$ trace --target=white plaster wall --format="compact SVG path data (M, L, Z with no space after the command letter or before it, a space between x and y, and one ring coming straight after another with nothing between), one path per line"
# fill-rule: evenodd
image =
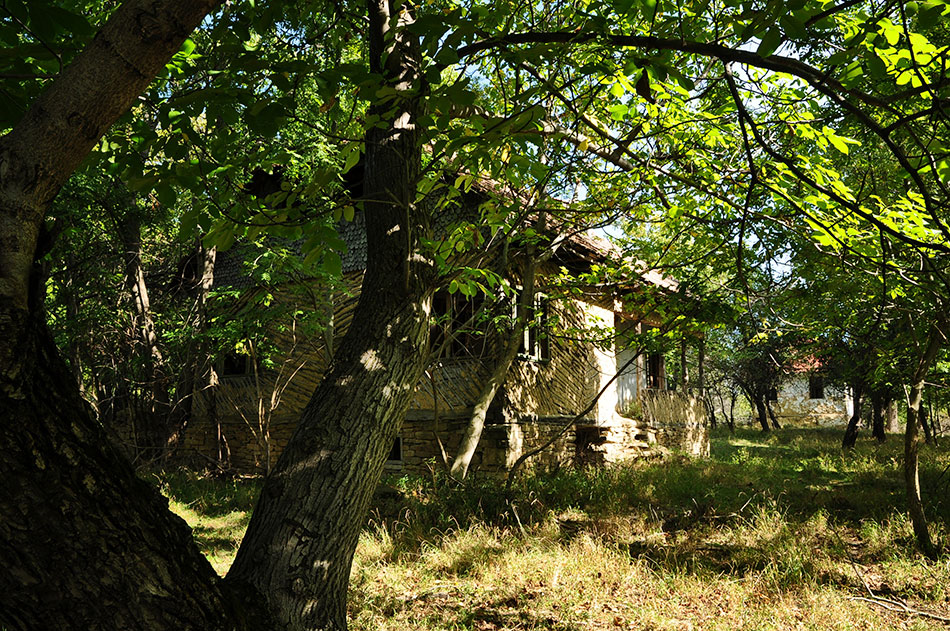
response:
M824 388L824 398L812 400L809 396L809 380L807 375L799 375L786 380L778 388L777 401L772 403L773 409L780 422L784 420L822 425L833 425L846 423L852 412L852 403L849 394L842 389L828 386Z
M598 391L603 388L615 376L617 365L614 345L611 341L610 347L604 349L596 347L593 354L594 364L590 367L594 374L593 383L597 384ZM596 408L596 421L598 425L608 424L612 421L619 403L616 379L604 392L598 400ZM614 324L614 311L592 304L585 304L585 315L588 327L599 328L609 327L612 331Z

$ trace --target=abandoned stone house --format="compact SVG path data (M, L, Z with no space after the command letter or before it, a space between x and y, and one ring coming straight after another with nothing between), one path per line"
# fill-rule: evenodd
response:
M689 395L668 390L662 353L637 353L637 334L658 323L612 294L590 290L568 299L546 299L545 274L562 266L581 268L608 256L607 242L584 235L570 238L538 274L535 325L525 331L519 355L491 406L485 429L471 466L473 471L502 472L521 455L571 425L555 443L530 462L552 468L563 464L611 462L671 448L702 456L708 453L706 415L701 403ZM222 461L238 471L268 470L290 437L302 411L329 362L334 343L345 331L358 297L366 250L365 232L359 214L354 221L341 226L341 237L348 247L343 257L343 287L322 293L331 325L322 334L305 338L288 326L279 333L282 355L267 371L255 365L249 356L230 356L218 364L217 381L195 395L194 418L186 433L185 450L200 458ZM478 305L457 293L438 292L434 306L433 345L444 351L430 362L386 463L389 472L422 472L454 456L479 390L493 367L500 346L490 333L479 335L462 328ZM223 257L216 270L215 285L221 287L249 286L239 256ZM634 281L668 292L676 289L673 282L651 271ZM576 331L594 328L613 333L596 342L578 338Z
M849 390L836 385L827 384L819 363L812 355L798 357L787 366L779 383L770 393L770 405L778 421L784 424L833 426L846 424L853 412L853 404Z

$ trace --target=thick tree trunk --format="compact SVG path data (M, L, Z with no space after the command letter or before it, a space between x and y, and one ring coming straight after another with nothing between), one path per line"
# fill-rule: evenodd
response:
M489 408L498 390L504 382L511 366L516 358L523 338L527 320L534 306L535 270L536 266L533 256L533 252L529 252L522 283L522 292L518 299L517 317L511 335L507 341L502 355L497 361L487 382L483 385L475 402L471 416L450 469L451 475L461 479L465 478L479 443L485 424Z
M859 430L859 424L861 416L864 386L862 382L857 381L852 383L853 413L849 420L842 442L842 448L847 449L853 448L856 443Z
M46 328L7 300L0 302L0 367L0 475L5 482L0 487L0 596L0 628L13 629L150 629L235 629L215 573L194 545L189 527L167 510L167 502L154 487L137 478L129 463L112 444L79 395L73 377L59 356Z
M412 18L387 0L370 0L370 58L372 71L381 73L399 96L384 109L375 106L371 111L386 122L367 131L364 189L367 238L367 266L360 297L349 329L336 352L331 368L310 401L295 432L263 488L259 503L226 581L241 591L265 598L283 630L341 630L346 628L346 595L351 564L358 536L386 458L423 371L427 353L433 270L417 252L416 245L427 229L414 203L421 156L415 121L419 86L417 49L406 27Z
M912 381L912 385L907 394L907 420L905 430L904 459L904 468L905 488L909 512L918 546L923 553L930 558L936 558L937 550L930 535L920 493L919 474L919 454L920 442L918 436L918 427L919 415L926 376L944 341L944 336L938 327L934 326L931 330L926 350L920 359Z

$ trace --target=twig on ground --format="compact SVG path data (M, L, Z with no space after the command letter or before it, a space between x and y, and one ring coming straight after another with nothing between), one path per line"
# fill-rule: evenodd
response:
M929 612L913 608L900 601L893 599L879 597L871 595L871 597L855 596L849 597L849 600L868 602L880 606L886 610L913 615L935 620L946 623L950 623L950 618Z

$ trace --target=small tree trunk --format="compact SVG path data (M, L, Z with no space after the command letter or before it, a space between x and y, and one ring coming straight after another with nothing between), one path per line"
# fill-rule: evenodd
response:
M133 309L136 315L137 333L142 351L138 354L144 367L143 379L150 393L150 400L145 402L142 434L145 439L145 445L138 445L147 461L151 461L165 457L169 434L167 425L169 410L169 387L164 357L160 348L151 309L149 292L142 263L141 222L133 210L126 210L125 216L116 217L118 232L121 239L126 268L126 285L132 297Z
M518 299L517 317L510 337L506 342L504 352L497 362L489 378L480 391L471 416L450 469L450 475L460 479L465 478L479 443L489 408L498 390L505 381L510 367L515 360L523 338L527 320L534 306L535 269L536 265L533 251L529 251L525 267L522 292Z
M730 432L734 433L735 429L735 422L734 415L735 405L737 394L733 389L730 393L730 402L728 416L728 425Z
M766 402L765 401L765 397L759 393L755 393L753 396L755 408L756 408L758 420L763 432L770 432L771 428L769 422Z
M929 410L926 406L922 404L918 413L919 422L924 434L926 444L930 445L935 444L935 439L931 423Z
M907 395L907 421L905 429L904 462L904 473L906 494L909 512L918 546L923 553L930 558L936 558L937 551L930 535L920 493L919 474L919 451L920 445L918 434L919 415L926 376L941 347L944 337L939 328L935 325L931 330L927 348L920 359L912 381L912 385Z
M842 447L846 449L854 448L858 434L862 408L862 402L864 386L862 382L857 381L852 384L853 406L853 413L849 420L842 442Z
M767 396L763 397L769 418L770 418L772 425L773 429L781 429L781 426L775 414L771 404Z
M885 405L884 396L880 391L875 389L871 393L872 421L872 436L880 443L884 443L886 440L885 423L884 425Z
M210 368L207 364L208 346L203 337L207 327L207 304L213 284L216 258L216 247L206 248L199 241L195 248L201 264L201 277L196 289L190 320L193 342L189 345L188 354L183 361L183 367L175 389L175 400L170 410L167 424L168 432L166 447L167 452L172 451L183 442L185 429L191 418L195 393L203 376L209 374Z
M899 418L896 399L892 398L893 395L888 395L885 408L886 431L889 433L900 433Z

